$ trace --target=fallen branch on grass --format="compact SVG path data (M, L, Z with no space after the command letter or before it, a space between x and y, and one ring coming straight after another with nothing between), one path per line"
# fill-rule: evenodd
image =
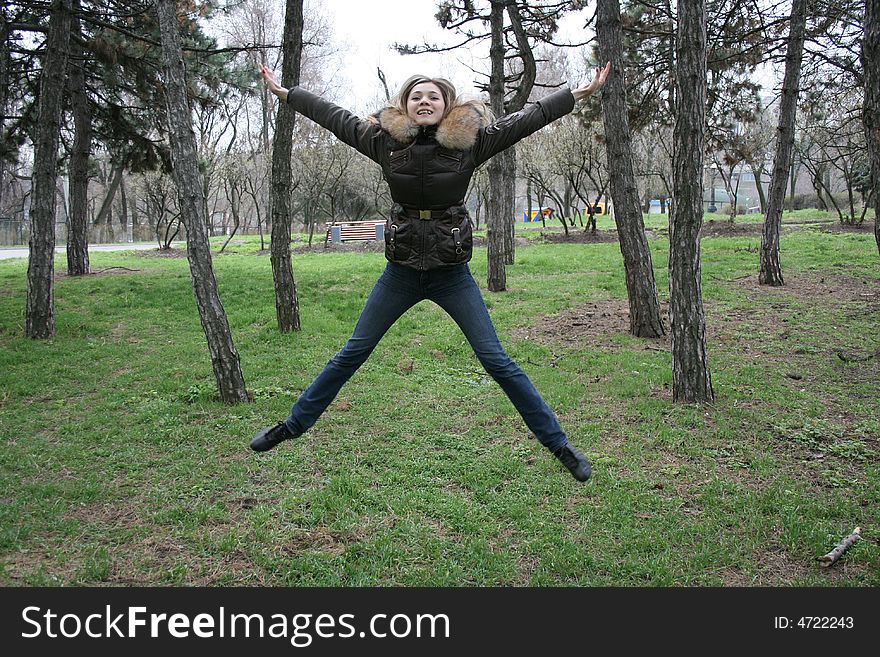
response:
M125 267L118 266L116 267L111 267L99 270L94 271L91 273L97 274L102 273L116 269L129 271L136 272L142 270L136 269L132 269Z
M856 542L861 538L861 529L857 526L852 533L841 541L832 551L825 555L817 558L822 567L830 567Z

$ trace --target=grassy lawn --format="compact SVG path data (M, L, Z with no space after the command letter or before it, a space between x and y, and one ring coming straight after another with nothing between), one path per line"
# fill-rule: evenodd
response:
M56 263L56 338L40 343L23 338L26 262L0 260L0 582L7 586L79 585L724 586L877 586L880 582L880 270L872 232L828 232L822 224L803 224L783 232L784 288L758 286L755 234L702 239L703 284L716 403L703 406L672 404L669 342L628 336L627 303L619 246L614 242L545 243L533 235L508 272L508 293L485 295L503 342L557 412L570 437L594 462L594 478L580 485L533 439L503 393L484 373L455 325L436 307L422 303L399 321L310 433L267 454L252 454L247 445L255 431L286 416L293 400L346 339L385 260L378 251L300 250L293 258L304 330L294 336L277 334L270 262L255 237L237 238L213 263L254 403L231 407L219 404L185 258L133 252L95 252L90 258L96 274L75 280L64 275L64 255ZM648 221L660 299L667 300L665 218ZM864 537L832 569L821 568L816 560L859 525ZM486 253L480 247L470 265L485 287Z

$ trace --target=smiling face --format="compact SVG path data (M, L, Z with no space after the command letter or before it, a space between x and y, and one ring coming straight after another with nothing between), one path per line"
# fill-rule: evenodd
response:
M446 106L442 92L436 84L429 82L424 82L415 85L410 91L406 101L407 113L410 119L420 126L436 125L442 119Z

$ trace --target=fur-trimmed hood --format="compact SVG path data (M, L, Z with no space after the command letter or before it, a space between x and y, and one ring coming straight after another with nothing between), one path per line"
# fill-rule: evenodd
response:
M441 146L454 150L469 150L475 143L478 131L490 123L490 117L484 108L474 103L464 103L453 108L442 120L437 127L435 138ZM405 144L412 142L418 134L420 127L397 107L387 107L373 116L380 126L396 141Z

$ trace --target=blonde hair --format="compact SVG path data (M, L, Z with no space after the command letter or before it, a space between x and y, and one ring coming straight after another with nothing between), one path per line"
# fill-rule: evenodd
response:
M444 78L431 78L420 74L416 74L407 79L403 84L397 95L390 102L391 105L399 109L405 114L407 113L407 100L413 89L416 85L424 83L431 83L439 88L445 104L443 119L455 105L457 98L457 93L453 84L448 80Z
M491 112L486 104L478 100L464 100L460 99L452 82L444 78L432 78L421 74L417 74L412 76L405 81L396 95L390 99L383 109L393 108L401 111L403 115L407 115L407 99L415 86L424 83L431 83L438 87L443 98L445 107L442 119L448 115L450 111L458 107L467 105L472 106L482 114L491 118ZM372 123L378 123L378 119L375 114L367 118Z

